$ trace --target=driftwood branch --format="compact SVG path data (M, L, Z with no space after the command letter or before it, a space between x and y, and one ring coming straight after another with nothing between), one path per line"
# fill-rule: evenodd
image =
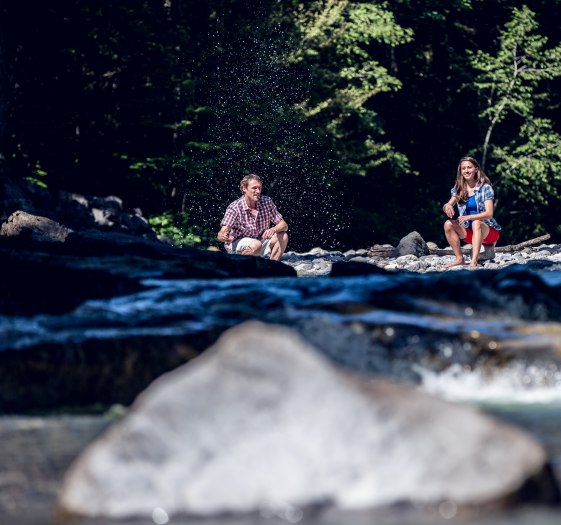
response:
M542 243L550 238L549 233L517 244L498 247L494 247L494 249L486 248L487 254L482 253L482 259L494 258L494 253L508 253L522 250L526 247ZM391 258L398 256L398 249L390 245L386 244L384 245L374 245L369 248L367 254L371 257ZM439 249L441 248L429 249L430 254L440 256L449 255L453 255L451 248ZM462 254L471 254L471 247L462 247Z
M526 247L542 243L550 238L550 234L545 234L545 235L522 242L514 245L510 245L499 247L494 247L494 252L504 253L508 253L517 251L521 250ZM431 249L430 251L431 255L437 255L441 256L446 255L453 255L453 251L449 248L445 249ZM471 249L463 247L462 249L462 253L466 254L471 252Z
M528 246L538 244L550 239L550 234L545 234L545 235L532 239L525 241L515 245L510 245L502 247L496 247L494 252L511 252L518 251Z

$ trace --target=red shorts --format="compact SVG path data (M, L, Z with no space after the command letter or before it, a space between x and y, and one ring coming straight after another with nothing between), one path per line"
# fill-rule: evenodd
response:
M484 238L482 243L486 245L490 245L496 243L500 235L499 231L489 226L489 232L485 239ZM471 228L466 228L466 236L463 240L465 243L470 244L472 243L472 237L473 233Z

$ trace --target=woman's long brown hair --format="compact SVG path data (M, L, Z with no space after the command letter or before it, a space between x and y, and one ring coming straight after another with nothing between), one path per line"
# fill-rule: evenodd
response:
M489 178L481 168L477 160L472 157L467 156L460 159L457 170L457 174L455 184L455 190L459 199L459 202L463 204L467 202L468 198L468 193L467 184L461 173L461 166L462 162L467 161L473 164L476 169L476 181L477 185L486 184L492 184Z

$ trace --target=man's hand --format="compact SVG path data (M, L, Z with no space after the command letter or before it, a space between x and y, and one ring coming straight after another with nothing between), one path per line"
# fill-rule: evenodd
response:
M217 238L220 242L229 243L233 241L233 237L231 233L231 231L228 227L224 227L217 233Z
M262 235L262 239L264 240L269 239L274 235L281 232L286 231L288 230L288 226L286 222L283 219L273 227L265 230Z

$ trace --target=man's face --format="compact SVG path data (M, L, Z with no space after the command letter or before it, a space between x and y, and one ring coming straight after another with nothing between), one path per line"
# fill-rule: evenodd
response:
M249 182L247 187L243 190L246 201L248 204L255 203L255 204L259 201L261 194L262 185L259 181L251 179Z

